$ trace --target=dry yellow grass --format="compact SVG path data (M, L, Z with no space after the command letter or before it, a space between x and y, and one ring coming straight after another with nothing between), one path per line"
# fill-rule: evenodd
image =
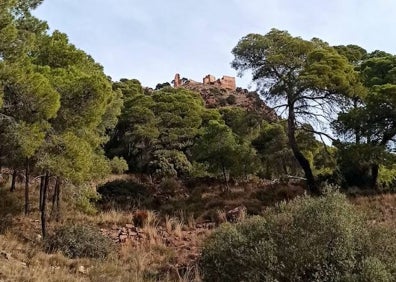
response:
M8 191L8 187L0 187L0 209L1 221L8 231L1 235L5 231L0 229L0 281L30 281L34 282L57 281L200 281L197 269L193 264L183 271L178 269L184 262L175 246L167 246L164 242L163 233L159 234L159 230L163 230L158 214L153 211L148 211L147 221L142 230L147 239L138 244L130 241L117 247L116 252L106 259L102 260L88 259L70 259L60 253L50 254L43 252L42 243L40 239L40 216L38 208L38 191L37 183L32 183L30 196L31 204L31 213L27 216L23 216L23 188L20 184L13 194ZM78 210L74 204L77 187L63 187L62 193L61 210L62 217L60 221L48 220L48 234L53 233L54 229L67 223L94 225L105 228L109 228L114 225L123 226L132 221L132 213L114 210L99 212L95 214L88 215ZM187 236L185 230L195 228L195 220L193 216L186 216L180 211L180 218L173 217L169 219L169 236L181 242L183 237ZM189 238L194 246L198 245L200 239L193 232ZM51 208L50 202L52 193L51 188L49 192L48 216ZM183 255L187 257L188 251Z
M383 195L367 196L360 196L349 199L357 208L365 213L370 221L374 223L387 225L396 227L396 194L381 194Z

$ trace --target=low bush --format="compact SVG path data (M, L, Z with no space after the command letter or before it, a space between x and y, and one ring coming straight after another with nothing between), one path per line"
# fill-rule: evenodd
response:
M178 191L180 191L182 187L181 183L177 180L174 178L164 178L161 182L159 186L159 188L161 192L168 195L172 197L176 195Z
M100 233L99 229L88 226L80 225L70 225L59 228L55 233L55 234L45 239L44 243L45 251L50 253L60 251L66 256L72 258L79 258L83 257L92 258L97 258L102 259L107 257L114 247L111 240Z
M236 96L231 94L231 95L226 98L227 103L230 105L234 105L236 102Z
M101 196L101 200L98 202L101 206L109 209L132 210L135 208L149 208L152 203L153 198L147 186L142 184L137 183L132 181L124 180L117 180L110 182L103 185L98 188L97 191Z
M306 196L298 197L288 203L283 203L267 211L263 217L253 217L241 223L233 225L226 224L212 234L205 243L200 262L200 266L204 281L391 281L389 277L395 277L396 273L395 263L396 259L396 240L390 240L386 238L395 238L394 232L385 228L378 232L372 227L367 227L364 217L347 201L346 197L338 192L327 191L323 197L313 198ZM381 236L374 235L381 232Z
M93 215L97 213L98 212L95 205L101 198L100 194L98 194L95 188L89 185L83 185L81 186L80 186L75 195L75 205L77 209L78 210L85 214L89 215Z
M115 158L111 159L109 165L110 163L111 172L115 174L121 174L128 170L128 165L125 159L118 157L113 157Z

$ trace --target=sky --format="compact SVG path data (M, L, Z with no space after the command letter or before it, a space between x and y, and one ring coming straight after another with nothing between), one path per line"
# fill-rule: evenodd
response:
M99 0L44 0L43 4L34 12L37 17L48 22L51 30L60 30L69 36L70 42L89 54L104 67L105 73L116 81L122 78L139 79L144 86L153 87L158 83L171 82L177 72L183 77L199 81L208 73L220 78L224 75L237 76L237 72L229 66L233 58L231 51L242 37L250 33L266 34L272 28L289 31L293 36L299 36L307 40L317 37L333 45L356 44L370 51L382 50L396 55L396 1L391 0L268 0ZM237 78L237 85L246 88L255 88L250 82L251 78L248 74L241 78Z

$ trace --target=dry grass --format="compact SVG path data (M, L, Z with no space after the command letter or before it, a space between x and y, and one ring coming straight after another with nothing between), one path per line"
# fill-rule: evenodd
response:
M83 274L78 272L78 267L88 263L86 260L71 260L66 258L60 254L55 254L51 255L43 253L40 249L40 245L36 245L22 242L16 239L13 233L7 233L0 236L0 251L2 255L0 258L0 281L84 281L90 281Z
M4 235L0 235L0 251L11 254L13 260L4 258L0 254L0 281L164 281L200 281L198 270L191 255L198 255L200 244L210 231L206 230L196 230L196 220L191 212L177 211L174 217L167 217L162 221L157 213L147 210L147 219L141 230L145 239L138 243L132 241L128 241L117 247L117 252L104 260L84 259L70 259L60 254L47 254L42 251L41 242L36 239L40 232L40 227L38 205L38 187L32 187L30 196L32 211L28 217L24 217L21 213L23 209L23 187L17 187L17 191L11 195L6 188L0 190L0 212L5 211L10 214L11 226L6 222L9 231ZM74 202L77 187L65 187L62 191L62 218L60 222L50 221L48 225L50 234L55 227L68 223L95 225L104 228L110 228L114 225L121 226L132 222L132 213L115 210L105 211L90 215L85 214L76 208ZM203 194L204 199L221 198L218 192ZM239 199L226 199L226 205L234 207ZM165 239L169 239L170 243L165 243L164 236L164 229L168 234ZM218 212L224 216L224 211ZM49 196L53 195L51 190ZM128 176L119 176L123 178Z
M353 204L360 210L364 212L372 223L377 223L396 227L396 194L381 194L383 195L367 196L363 196L355 197L350 199Z
M226 222L227 220L227 216L226 211L222 209L218 209L217 211L216 209L216 216L215 221L216 225L219 225Z
M166 230L168 233L169 235L172 231L172 230L173 222L172 224L173 219L174 218L172 218L168 215L166 215L165 218L165 226Z
M175 217L171 217L167 215L165 217L165 227L168 234L172 234L179 238L183 237L182 236L183 225L182 220Z
M117 224L122 225L126 224L131 223L131 214L127 212L118 211L114 210L110 210L110 211L101 212L99 213L95 216L95 220L97 224Z

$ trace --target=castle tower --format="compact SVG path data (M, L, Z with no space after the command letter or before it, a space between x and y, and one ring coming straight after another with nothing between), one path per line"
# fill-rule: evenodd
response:
M180 86L181 84L180 74L178 73L176 73L173 81L173 84L175 88Z
M231 90L235 90L236 88L236 84L235 77L227 76L223 76L220 80L220 86L227 89Z
M203 78L203 84L211 84L215 82L216 80L216 78L212 75L209 74L207 75Z

